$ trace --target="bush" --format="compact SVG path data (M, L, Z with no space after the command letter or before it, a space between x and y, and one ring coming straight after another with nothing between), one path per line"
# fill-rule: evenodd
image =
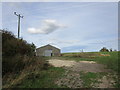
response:
M3 63L2 68L2 72L3 76L7 73L9 72L10 73L14 72L17 73L24 68L24 62L23 61L24 57L20 55L17 55L13 57L5 57L4 56L3 61L2 65Z
M2 49L3 47L2 51L2 55L3 57L6 56L4 57L9 56L13 56L17 54L25 55L29 55L30 56L35 54L35 46L32 42L32 44L27 43L25 40L16 38L15 37L11 32L6 31L2 31Z
M12 32L4 31L6 30L1 30L2 32L2 64L3 68L2 66L3 77L6 73L11 72L18 72L23 69L26 63L28 63L29 59L28 57L33 57L35 54L35 46L32 42L32 44L27 43L27 41L24 41L26 40L16 38ZM24 62L26 56L28 60L27 62Z

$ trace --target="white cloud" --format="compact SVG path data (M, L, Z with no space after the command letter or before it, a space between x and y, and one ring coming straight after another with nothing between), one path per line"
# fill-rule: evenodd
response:
M39 28L28 28L28 32L30 33L37 34L48 34L55 31L56 30L61 28L65 28L66 26L62 24L60 24L55 20L51 19L47 19L42 21L42 26Z

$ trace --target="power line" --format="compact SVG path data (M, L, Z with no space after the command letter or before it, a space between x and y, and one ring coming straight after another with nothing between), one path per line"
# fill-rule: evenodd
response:
M16 13L15 11L14 13L17 17L18 15L18 39L20 35L20 18L23 18L23 16L21 16L21 15Z

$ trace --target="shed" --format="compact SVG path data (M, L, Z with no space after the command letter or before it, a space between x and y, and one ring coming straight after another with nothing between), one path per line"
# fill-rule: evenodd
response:
M36 49L36 55L39 56L60 56L60 49L53 46L49 44L44 46L43 46Z

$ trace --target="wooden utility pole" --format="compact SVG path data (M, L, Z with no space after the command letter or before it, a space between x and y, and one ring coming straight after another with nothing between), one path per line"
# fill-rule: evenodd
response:
M18 15L18 39L20 35L20 18L23 18L23 16L21 16L21 15L16 13L15 11L14 13L17 17Z

